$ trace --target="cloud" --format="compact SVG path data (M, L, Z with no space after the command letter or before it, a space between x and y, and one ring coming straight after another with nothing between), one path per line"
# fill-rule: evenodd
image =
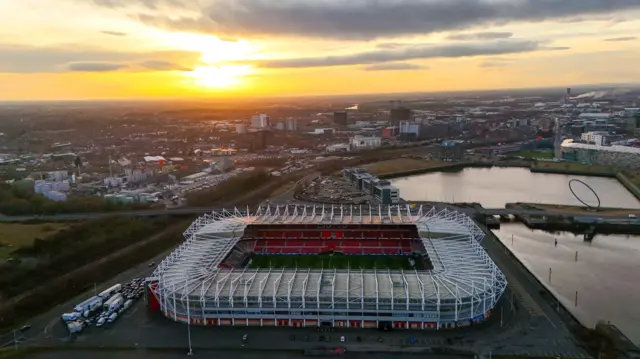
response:
M609 42L620 42L633 41L637 39L637 37L633 36L628 36L626 37L622 37L610 38L604 39L604 41Z
M138 64L147 69L155 70L160 71L190 71L193 69L186 67L182 66L169 61L159 60L147 60L149 61L144 61Z
M348 65L363 65L419 59L440 58L451 58L470 57L488 55L499 55L542 51L547 49L538 42L519 40L497 40L489 42L444 44L440 45L417 45L409 46L396 50L375 50L348 55L334 56L267 60L255 63L258 67L271 68L297 68L343 66Z
M376 45L377 48L382 49L396 49L405 46L409 45L408 44L392 42L388 42L384 43L380 43Z
M169 16L162 12L147 13L139 19L147 24L166 28L238 36L290 36L369 40L377 38L460 30L477 26L503 25L513 22L528 22L552 20L562 20L581 21L634 9L640 9L640 1L636 0L402 0L355 0L346 2L342 0L211 0L207 3L201 0L202 8L194 11L191 16L184 14ZM135 3L135 0L93 0L98 3ZM137 0L149 8L161 0ZM172 4L179 0L164 0L164 4ZM182 0L182 5L190 4L192 0Z
M512 37L514 33L508 32L478 32L474 33L468 33L451 35L446 38L453 40L485 40L502 39L506 39Z
M509 66L513 61L512 59L504 58L489 58L482 62L479 66L479 67L484 68L503 68Z
M121 8L126 8L132 5L139 4L148 9L156 10L166 6L171 7L186 7L186 2L179 0L134 0L136 1L128 0L91 0L98 6L116 9Z
M89 64L114 65L113 67L105 66L87 66L85 71L97 71L105 69L121 70L120 66L116 69L115 65L126 65L132 69L137 71L160 70L167 71L171 69L186 68L198 63L201 53L180 51L146 52L114 52L91 48L73 48L59 47L61 48L6 45L0 44L0 73L45 73L69 71L86 68L82 66ZM167 66L168 62L176 66Z
M398 70L409 70L422 69L426 69L426 67L420 65L408 63L403 63L386 63L376 64L364 67L363 70L368 71L377 71Z
M115 31L108 31L104 30L106 31L100 31L104 34L115 36L119 36L120 37L129 35L127 33Z
M74 72L106 72L115 71L123 69L130 67L125 64L112 63L104 62L75 62L67 65L67 70Z

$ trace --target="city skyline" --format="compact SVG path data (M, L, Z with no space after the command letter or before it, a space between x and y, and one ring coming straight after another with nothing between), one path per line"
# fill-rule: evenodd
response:
M200 98L228 96L307 95L444 91L566 86L603 83L628 83L640 78L640 69L634 60L639 58L640 4L635 0L595 1L588 2L573 0L542 2L534 0L449 1L433 0L357 1L342 5L338 0L320 1L290 0L276 3L260 0L39 0L27 0L19 2L0 2L0 60L0 100L35 100L125 98Z

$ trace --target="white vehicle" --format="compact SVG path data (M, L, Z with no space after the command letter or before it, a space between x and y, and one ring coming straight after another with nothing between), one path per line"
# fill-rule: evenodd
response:
M83 328L82 324L76 321L72 321L72 322L67 323L67 327L69 331L71 334L80 332L84 329Z
M340 341L344 343L346 340L345 336L341 336L340 339Z
M66 313L62 314L62 320L66 322L72 322L76 320L81 317L80 313L74 312L72 313Z
M82 312L93 310L101 306L103 301L103 299L102 298L98 296L94 296L82 302L74 307L74 311L80 313L84 313Z
M637 219L637 216L634 214L629 214L628 217L630 219Z
M121 307L124 302L124 298L122 294L118 293L105 302L103 308L106 311L113 311L117 310Z
M118 314L116 313L112 313L108 318L107 322L110 323L114 322L118 317Z
M117 284L105 290L98 295L98 297L102 298L104 300L121 291L122 290L122 286L121 284Z
M104 319L106 318L102 317L97 320L96 325L98 327L100 327L104 325L106 320Z

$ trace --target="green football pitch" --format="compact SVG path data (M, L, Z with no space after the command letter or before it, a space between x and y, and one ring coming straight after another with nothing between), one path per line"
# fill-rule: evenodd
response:
M423 270L424 266L421 259L415 260L415 266L412 266L409 259L413 257L407 256L381 255L345 255L341 254L299 255L259 254L254 253L251 257L249 268L307 268L318 269L322 268L327 269L396 269L412 269Z

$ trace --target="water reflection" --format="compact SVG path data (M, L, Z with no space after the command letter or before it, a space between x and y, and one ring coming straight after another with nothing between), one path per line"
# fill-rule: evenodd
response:
M451 202L478 202L487 208L503 207L508 202L529 202L574 205L582 205L571 193L568 184L569 180L576 178L582 180L592 187L601 199L602 207L635 208L640 208L640 202L625 189L616 179L610 178L534 173L525 168L467 168L459 172L441 172L397 179L393 181L393 185L399 188L401 197L407 200L421 200ZM586 202L592 205L597 203L591 191L579 184L575 184L574 191Z
M640 343L640 282L637 278L640 274L640 238L633 236L616 235L604 236L597 235L591 244L582 241L582 237L567 233L552 234L541 231L531 231L522 224L502 224L501 229L494 232L534 274L544 282L548 284L549 271L551 267L551 276L550 287L560 299L562 303L586 324L593 327L599 319L609 320L617 326L636 343ZM574 306L575 292L578 291L578 307ZM557 237L558 245L554 247L554 241ZM578 251L578 261L574 259Z

